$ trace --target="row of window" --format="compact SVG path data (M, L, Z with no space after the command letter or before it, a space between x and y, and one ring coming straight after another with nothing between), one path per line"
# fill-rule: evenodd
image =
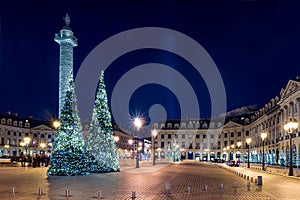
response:
M40 138L45 138L45 135L47 135L47 133L43 134L43 133L38 135L40 135ZM11 135L11 131L8 130L7 132L7 136L10 136ZM17 136L17 132L15 130L13 133L14 138L15 137ZM33 135L34 138L37 138L38 136L37 132L36 134L35 132ZM19 137L22 137L22 133L20 131L18 134ZM0 131L1 135L4 135L4 130L3 132L0 128ZM51 139L52 137L52 135L48 134L48 139ZM30 135L27 133L25 133L25 137L27 137Z
M194 146L196 150L197 149L201 149L200 143L199 142L195 143L195 146L194 145L193 143L188 143L188 147L185 142L182 142L180 147L178 148L181 148L194 149ZM210 143L209 149L221 149L221 144L219 141L217 144L213 143ZM165 145L165 142L161 142L160 144L160 148L164 148L166 149L170 147L171 148L172 148L171 146L171 142L168 142L166 147ZM208 149L208 145L207 143L203 143L202 145L202 149Z
M20 139L13 138L15 139L7 138L6 141L4 137L1 137L1 141L0 142L2 143L0 143L2 146L6 145L15 146L13 147L19 146L20 148L20 144L22 140ZM30 145L31 146L36 147L38 143L36 139L34 139ZM50 141L52 140L48 140L48 142Z
M172 134L167 134L167 137L168 139L172 139ZM232 132L230 133L230 137L234 137L236 133ZM200 139L200 134L197 134L195 135L196 139ZM193 135L191 134L189 134L188 137L189 139L193 139ZM212 134L210 136L211 139L214 139L216 135ZM224 133L224 138L227 138L228 137L228 133ZM161 134L161 139L164 139L165 138L165 134ZM181 134L181 138L186 138L186 135L185 134ZM203 139L207 138L207 136L208 135L204 134L202 135ZM241 132L237 132L237 136L240 137L241 137ZM177 139L178 138L178 134L176 134L173 136ZM246 131L246 136L249 136L249 131ZM221 134L220 135L219 133L218 138L221 138Z

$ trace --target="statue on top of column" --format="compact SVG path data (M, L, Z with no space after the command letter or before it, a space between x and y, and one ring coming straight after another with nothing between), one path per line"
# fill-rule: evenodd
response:
M70 18L68 14L66 14L67 15L63 18L65 21L65 23L68 27L70 23Z

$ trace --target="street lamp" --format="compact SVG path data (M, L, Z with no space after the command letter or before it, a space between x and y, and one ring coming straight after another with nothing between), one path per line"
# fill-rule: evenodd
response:
M262 170L265 170L264 153L264 148L265 138L267 137L267 133L266 132L262 132L261 135L262 140L263 144L263 148L262 163Z
M131 147L130 152L130 156L132 160L133 155L132 154L132 147L133 141L134 140L130 139L129 138L128 143Z
M250 144L252 140L250 139L252 138L247 138L246 141L248 149L248 166L246 167L250 168Z
M114 136L114 141L116 144L119 140L119 136Z
M44 154L45 154L45 151L43 150L46 146L47 145L43 142L40 143L40 147L41 147Z
M142 126L142 122L140 118L139 119L138 117L134 119L134 126L137 128L136 137L139 130ZM139 151L137 145L137 140L136 143L136 148L137 152L136 161L136 168L139 168Z
M155 128L152 132L152 154L153 158L152 156L153 161L153 165L156 165L155 160L155 137L156 137L158 133Z
M240 154L239 154L239 157L237 158L238 155L238 151L236 151L236 159L237 161L241 161ZM239 149L241 146L242 144L241 141L239 141L237 142L237 149ZM240 152L239 153L240 153Z
M57 129L61 126L61 122L58 120L54 120L52 124L55 129Z
M47 147L46 146L46 145L43 141L41 144L40 142L40 147L43 148Z
M28 145L30 144L31 138L30 137L26 137L22 139L25 141L21 142L20 141L20 146L25 146L26 154L27 156L28 154Z
M8 144L4 145L5 150L6 148L6 154L5 152L6 156L8 153L8 149L11 147L9 146L11 145Z
M290 157L289 174L287 175L292 176L293 176L293 150L292 135L295 129L296 130L298 127L298 123L296 122L290 121L284 125L284 127L285 131L286 131L290 134L289 139L290 137Z

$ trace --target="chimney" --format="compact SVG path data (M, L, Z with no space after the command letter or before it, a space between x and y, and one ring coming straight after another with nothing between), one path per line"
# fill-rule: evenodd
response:
M6 114L10 116L11 115L11 111L7 111Z
M13 113L14 118L15 117L18 117L18 113Z

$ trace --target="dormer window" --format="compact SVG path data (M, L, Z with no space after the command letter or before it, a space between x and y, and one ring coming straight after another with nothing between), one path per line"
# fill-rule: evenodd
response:
M188 128L193 128L193 124L191 122L188 124Z
M26 124L25 122L25 128L29 128L30 126L31 125L27 122Z
M174 128L179 128L179 124L177 122L174 126Z
M186 123L181 123L181 128L186 128Z

